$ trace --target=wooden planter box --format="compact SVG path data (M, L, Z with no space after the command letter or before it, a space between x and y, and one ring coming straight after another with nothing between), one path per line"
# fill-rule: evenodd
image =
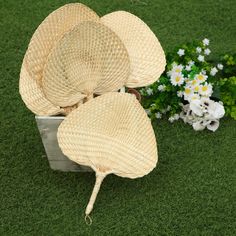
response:
M84 166L79 165L76 163L68 159L62 152L58 144L57 137L57 131L59 126L64 119L64 117L62 116L47 117L45 116L35 116L35 117L37 124L42 140L45 150L51 169L56 170L67 172L69 171L78 172L83 172L92 171L91 168Z

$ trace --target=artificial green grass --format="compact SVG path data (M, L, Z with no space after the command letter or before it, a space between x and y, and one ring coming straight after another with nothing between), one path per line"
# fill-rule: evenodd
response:
M44 0L40 1L26 0L22 1L10 0L6 1L0 0L1 23L0 42L1 47L0 66L0 94L1 100L0 109L0 178L1 182L0 205L0 235L140 235L236 235L236 170L236 122L231 119L222 119L219 130L213 133L207 131L199 132L193 131L191 127L180 122L171 124L163 120L153 124L158 139L159 157L159 163L156 169L144 178L133 180L125 179L114 176L107 177L98 196L92 215L93 225L89 227L83 222L84 211L92 190L95 178L92 173L68 173L54 172L49 168L32 113L26 109L18 93L18 80L21 63L28 43L32 34L40 22L53 10L68 2L63 0ZM117 1L82 1L101 15L112 11L121 9L129 11L141 17L153 30L157 35L166 52L172 50L174 46L192 40L200 40L205 37L210 38L213 53L212 57L217 58L222 52L236 52L236 23L235 19L236 5L235 0L227 1L214 0L200 1L177 1L173 0L161 1L134 0L130 1L121 0Z

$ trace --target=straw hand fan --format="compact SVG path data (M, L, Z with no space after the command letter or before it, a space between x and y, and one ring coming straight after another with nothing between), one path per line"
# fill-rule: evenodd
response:
M63 109L62 109L58 106L56 106L46 99L45 96L41 90L38 86L35 80L32 79L29 74L24 60L23 59L23 63L21 68L19 84L19 91L21 95L22 99L28 108L34 113L38 115L42 115L46 116L51 115L57 115L55 114L63 113Z
M81 106L69 114L59 127L58 134L58 142L64 154L74 161L82 165L90 166L96 173L96 182L88 205L86 209L86 217L88 217L92 209L101 184L103 180L107 175L112 173L121 177L134 178L142 177L150 172L156 166L157 160L157 149L155 136L149 119L144 110L136 99L134 95L123 93L108 93L91 100Z
M36 80L39 86L41 86L42 75L44 66L46 62L48 56L52 49L62 37L65 33L69 31L75 26L80 23L84 21L99 21L99 17L96 13L86 6L82 4L78 3L70 3L72 4L67 4L61 7L50 14L49 14L36 30L31 39L26 53L26 63L30 74L32 78Z
M131 88L140 87L146 86L151 84L158 80L160 76L164 71L166 63L165 56L164 52L156 36L146 24L140 19L136 16L128 12L122 11L117 11L106 15L101 18L101 22L107 26L117 34L125 45L127 50L129 54L130 59L131 73L127 81L126 86Z
M42 87L47 98L56 105L62 106L70 106L76 104L80 99L93 97L93 94L102 94L107 92L116 91L122 87L126 82L130 71L128 54L123 44L116 34L107 27L97 22L88 21L79 24L62 38L54 48L49 56L44 70Z
M23 61L20 75L19 88L22 99L28 108L35 114L47 116L49 115L66 114L75 107L67 107L61 108L57 105L55 105L48 100L42 90L41 84L43 69L48 56L52 49L63 36L67 32L72 29L76 25L84 21L99 21L99 16L85 5L78 3L74 3L72 4L68 4L54 11L41 23L34 33L30 42Z

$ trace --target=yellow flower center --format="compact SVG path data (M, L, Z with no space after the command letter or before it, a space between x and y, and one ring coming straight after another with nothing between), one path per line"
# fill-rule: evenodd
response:
M192 85L194 85L198 82L195 80L194 80L192 81Z
M202 92L203 90L204 92L208 90L207 86L203 86L202 88Z
M201 81L204 80L204 76L201 74L200 75L199 74L197 78L199 78L197 79Z
M174 72L180 73L181 71L182 70L178 68L174 70L176 71Z
M191 93L191 89L187 88L185 88L185 92L186 94L190 94Z
M195 86L194 91L197 92L199 91L199 86Z
M175 82L179 82L181 78L178 76L177 76L175 80L177 81Z

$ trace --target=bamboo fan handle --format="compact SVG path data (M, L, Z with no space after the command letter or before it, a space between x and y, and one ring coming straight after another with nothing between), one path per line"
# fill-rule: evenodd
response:
M93 191L88 204L86 208L85 215L85 220L87 224L91 224L92 222L91 217L90 219L89 215L91 212L93 208L93 206L94 204L102 182L106 176L106 174L102 173L96 173L96 181L94 186Z
M92 93L88 95L87 96L86 101L88 101L92 99L93 97L93 93Z

